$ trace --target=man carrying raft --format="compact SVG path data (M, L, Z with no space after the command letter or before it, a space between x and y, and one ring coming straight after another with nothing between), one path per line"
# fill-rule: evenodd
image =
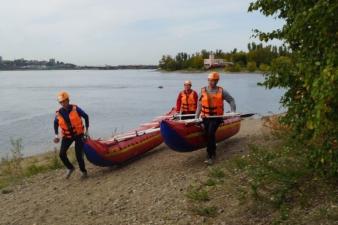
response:
M228 102L230 106L232 112L236 112L236 105L234 99L226 90L221 87L217 86L220 76L218 72L213 72L208 75L208 86L202 88L201 91L196 114L196 120L201 116L203 120L203 125L207 140L207 149L206 147L207 154L207 158L204 162L209 165L213 164L213 160L215 159L216 155L216 138L215 134L219 126L223 121L222 117L224 113L224 100ZM210 116L216 116L214 117L208 117Z

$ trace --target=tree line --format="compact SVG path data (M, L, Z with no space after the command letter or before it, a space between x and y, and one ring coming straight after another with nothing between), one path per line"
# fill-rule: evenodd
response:
M271 65L276 58L281 57L288 57L290 53L289 49L285 46L278 46L280 47L269 45L264 46L260 43L251 42L253 43L248 43L248 47L247 51L238 51L236 48L229 52L224 52L218 48L216 51L209 51L205 50L205 49L190 55L190 54L183 52L178 53L175 57L168 55L163 55L159 63L159 68L166 71L185 70L204 70L204 59L209 58L209 55L212 54L218 59L222 59L226 62L230 62L230 64L226 64L225 69L227 71L233 72L246 71L253 72L259 70L264 72L270 70Z

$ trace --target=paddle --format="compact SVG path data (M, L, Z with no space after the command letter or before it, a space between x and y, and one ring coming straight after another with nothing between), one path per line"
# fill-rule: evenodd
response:
M249 113L245 114L241 114L240 116L241 118L245 118L250 117L256 114L257 113Z
M142 135L151 133L156 132L160 130L160 128L152 128L142 131L129 132L125 134L117 135L112 138L108 140L107 141L107 142L116 141L122 141L133 137L140 136Z
M242 118L250 117L256 114L257 113L249 113L245 114L235 113L227 113L221 116L209 116L209 118L221 118L235 116L240 116ZM156 119L165 119L174 118L174 119L178 118L187 117L196 116L196 114L185 114L179 115L181 114L175 114L177 115L160 116L156 117Z
M239 117L244 118L250 117L256 114L254 113L241 114L239 113L226 113L226 114L219 116L208 116L205 118L223 118L221 119L225 118L241 116ZM199 119L195 119L183 120L181 121L184 122L185 124L194 123L200 123L204 120L201 118L197 118Z
M159 122L149 122L151 123L146 123L140 124L141 128L143 126L158 126L159 124Z

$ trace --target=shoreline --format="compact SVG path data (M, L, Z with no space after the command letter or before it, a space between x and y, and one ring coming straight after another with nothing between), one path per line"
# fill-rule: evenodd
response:
M189 73L197 73L195 74L203 73L207 73L213 71L215 71L226 74L239 74L243 73L248 74L263 74L267 72L268 71L263 71L257 70L252 72L245 70L233 72L229 71L225 71L224 69L217 69L211 70L213 69L203 70L179 70L169 71L161 69L159 69L155 70L164 73L180 73L184 74Z
M27 153L23 152L23 158L26 159L37 157L37 158L49 156L55 152L55 149L59 150L60 146L60 144L55 144L51 143L51 144L42 150L42 149L34 153L34 151L29 151L29 153ZM267 118L276 116L283 115L283 113L276 113L274 114L264 114L266 115L256 114L254 115L250 118L247 119L251 120L259 120L257 121L263 120ZM10 156L10 151L6 151L0 155L0 159L2 158L4 159ZM95 137L98 138L102 138L100 137ZM110 137L105 137L108 138ZM29 147L32 148L34 147ZM26 150L25 148L24 151Z
M262 125L267 118L279 116L283 114L271 114L273 115L260 116L258 117L254 116L250 118L245 119L240 123L249 123L253 125L253 127L249 128L245 128L244 132L249 135L253 135L256 133L252 131L254 130L261 129ZM55 154L56 150L58 152L60 148L60 142L59 144L52 146L45 151L37 153L33 153L29 155L23 155L22 160L25 161L37 161L37 162L41 159L43 159L51 156ZM70 151L74 150L74 148L73 144L71 145ZM240 132L242 131L242 124ZM168 149L170 147L164 146ZM248 121L252 121L253 122L248 122ZM238 135L237 133L235 136ZM164 143L160 144L163 145L163 144Z
M275 115L267 116L254 117L244 119L241 123L241 127L239 133L238 133L229 139L239 136L238 135L242 136L243 134L246 136L256 135L256 130L262 131L266 134L266 129L263 127L266 120L272 117L276 117L282 114L273 114ZM60 144L56 144L58 145L51 146L48 151L47 149L46 151L33 154L29 155L22 155L21 162L25 165L29 164L29 163L33 162L40 165L40 164L44 164L45 161L50 158L56 156L58 157L58 153L60 148ZM69 150L69 153L73 159L74 160L75 160L74 149L74 145L73 143ZM162 143L161 146L166 149L170 150L169 147ZM86 160L86 163L90 165L95 167L96 166L92 165ZM3 162L6 158L7 157L3 157ZM145 155L149 153L147 152L146 151ZM11 160L11 157L9 157L9 160ZM150 152L154 150L150 150L149 152ZM1 167L1 162L0 164L0 169ZM250 126L247 125L250 124Z

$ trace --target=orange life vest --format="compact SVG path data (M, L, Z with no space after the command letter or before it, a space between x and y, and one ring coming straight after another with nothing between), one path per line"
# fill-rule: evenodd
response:
M201 103L201 107L202 105L201 111L201 115L208 116L219 115L223 115L224 113L223 93L223 88L219 87L217 87L217 92L215 93L210 93L208 92L206 87L203 87L201 93L201 99L200 97Z
M63 136L68 138L72 138L72 134L76 135L80 135L84 133L84 128L82 120L76 109L76 105L72 105L72 109L70 113L69 114L69 118L71 127L73 130L73 132L70 131L66 121L65 120L60 112L59 113L60 110L57 111L56 114L58 120L59 126L62 130L62 134Z
M183 91L179 94L181 94L181 110L183 113L186 112L196 112L197 107L197 103L194 97L194 91L191 91L191 93L187 93L184 91Z

